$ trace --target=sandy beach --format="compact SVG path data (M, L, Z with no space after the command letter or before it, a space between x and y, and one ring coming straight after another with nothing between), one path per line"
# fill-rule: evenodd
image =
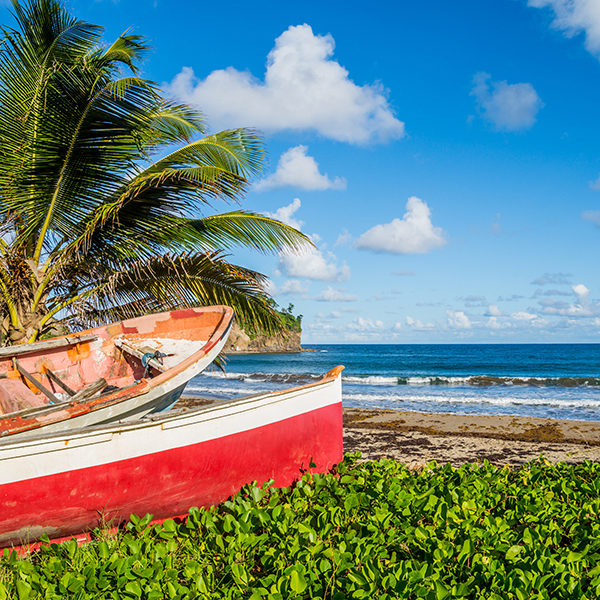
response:
M450 463L455 466L467 463L487 461L499 465L519 465L543 457L552 463L562 462L579 463L587 460L600 461L600 422L526 418L510 416L467 416L461 415L411 412L344 409L344 452L361 452L363 459L393 458L410 465L419 465L434 460L441 464Z
M367 410L344 408L344 452L360 452L364 460L375 460L386 457L411 465L418 466L434 460L441 464L450 463L454 466L487 460L495 465L519 465L542 457L550 462L580 463L586 460L600 461L600 422L530 418L511 416L481 416L383 410ZM212 399L184 396L178 401L177 408L192 408L213 403Z

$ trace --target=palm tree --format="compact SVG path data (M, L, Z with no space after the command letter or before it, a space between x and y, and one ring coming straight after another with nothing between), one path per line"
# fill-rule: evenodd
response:
M200 208L216 200L237 201L266 164L265 147L258 132L241 128L208 135L202 113L189 106L164 98L157 85L139 76L138 66L149 47L141 37L127 33L107 47L101 44L102 28L74 18L58 0L12 1L17 28L4 28L0 48L0 326L7 343L29 342L60 328L77 329L114 320L182 306L220 303L232 305L245 322L264 329L277 325L277 315L267 301L264 275L228 262L226 253L238 244L264 252L294 251L311 242L295 229L256 213L239 210L202 218Z

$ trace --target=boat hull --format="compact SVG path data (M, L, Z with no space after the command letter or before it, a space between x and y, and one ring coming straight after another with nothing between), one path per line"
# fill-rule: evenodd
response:
M94 340L70 347L29 353L19 360L35 380L51 385L45 373L49 369L60 374L67 384L77 389L101 377L116 388L112 392L80 401L68 400L54 404L39 405L40 394L35 394L20 380L14 380L10 357L0 358L0 373L6 376L0 383L0 394L4 393L5 403L10 403L10 389L24 398L29 397L36 407L0 415L0 436L27 437L41 433L50 433L141 417L150 412L165 410L171 407L179 398L188 381L200 373L214 360L226 343L232 323L233 310L228 307L215 306L181 310L142 317L83 332L86 336L95 335ZM124 336L131 342L176 350L180 353L168 354L165 363L172 362L162 373L146 374L139 359L129 357L114 342Z
M156 520L183 514L193 506L209 506L225 500L247 483L272 479L277 486L288 486L313 464L316 471L329 471L342 457L342 413L340 372L318 383L279 393L262 395L119 428L97 428L62 436L44 436L19 444L0 443L0 547L17 546L34 542L44 534L53 539L78 534L99 526L114 526L134 513L140 515L151 513Z

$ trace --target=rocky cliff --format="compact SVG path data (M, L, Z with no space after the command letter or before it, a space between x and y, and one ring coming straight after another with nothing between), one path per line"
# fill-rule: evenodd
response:
M237 322L234 322L229 338L224 349L226 353L245 352L255 352L259 353L276 352L298 352L302 351L301 342L301 333L283 330L279 333L273 336L258 336L252 339L240 327Z

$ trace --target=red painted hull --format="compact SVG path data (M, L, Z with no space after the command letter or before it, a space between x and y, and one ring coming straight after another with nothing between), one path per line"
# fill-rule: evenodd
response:
M313 471L327 471L342 458L342 419L341 388L338 381L337 389L327 395L315 383L292 393L282 392L274 404L271 396L266 395L271 405L282 414L288 401L292 413L298 412L298 406L311 400L311 386L322 394L317 407L286 418L274 418L269 423L194 443L128 458L0 484L0 546L19 545L36 541L45 531L52 539L77 534L101 525L115 524L127 518L133 513L140 515L151 513L157 519L184 514L193 506L208 506L223 501L247 483L273 479L276 486L287 486L297 479L313 460L316 466ZM230 428L236 419L260 422L270 405L259 399L254 407L250 401L247 407L212 420L224 419ZM221 427L206 420L195 427ZM35 461L36 451L31 450L31 460ZM0 470L2 466L2 448L0 448ZM154 427L155 435L163 429ZM60 449L55 459L60 461Z

